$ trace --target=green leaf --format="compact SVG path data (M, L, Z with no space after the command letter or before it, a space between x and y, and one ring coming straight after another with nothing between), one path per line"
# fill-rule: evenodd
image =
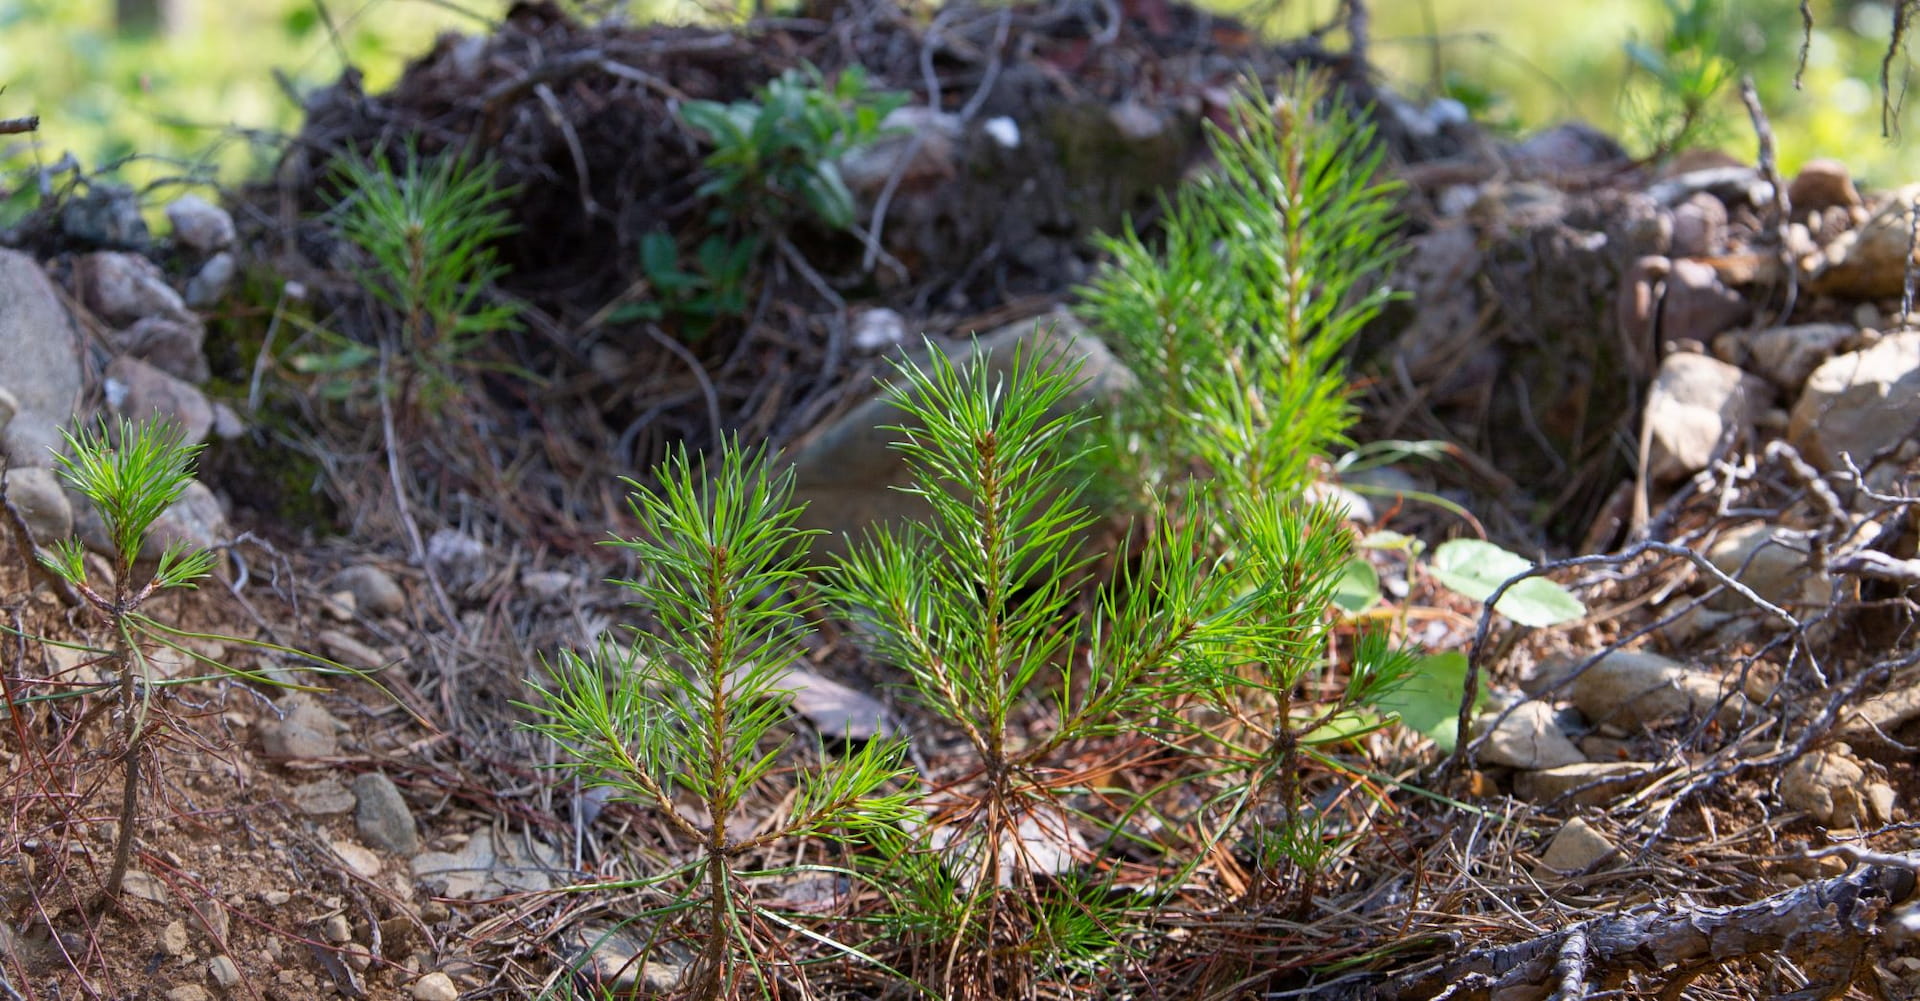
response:
M1358 614L1377 604L1383 598L1377 571L1362 557L1355 556L1347 561L1335 586L1332 599L1334 604L1350 614Z
M1445 586L1475 601L1484 601L1505 581L1531 569L1533 564L1519 556L1491 543L1473 539L1455 539L1442 544L1434 552L1429 568L1435 579ZM1534 627L1549 626L1579 618L1586 614L1586 608L1578 599L1554 582L1536 576L1520 582L1508 589L1494 608L1518 624Z
M1445 751L1451 752L1457 743L1458 715L1469 664L1465 655L1457 651L1450 651L1419 658L1415 669L1399 684L1377 696L1373 703L1379 708L1398 713L1403 725L1432 739ZM1483 690L1476 700L1476 709L1486 701Z

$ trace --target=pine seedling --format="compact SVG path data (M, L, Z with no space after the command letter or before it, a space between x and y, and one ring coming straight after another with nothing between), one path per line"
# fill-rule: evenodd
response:
M1393 243L1396 184L1385 178L1373 129L1302 76L1277 100L1250 80L1232 106L1229 127L1210 126L1209 142L1219 166L1165 201L1164 245L1155 249L1130 227L1100 242L1110 260L1083 290L1081 311L1148 388L1126 398L1112 426L1114 462L1139 487L1138 500L1152 513L1164 517L1195 479L1231 487L1230 496L1299 495L1313 477L1312 463L1340 441L1351 420L1342 352L1394 294L1383 280L1399 251Z
M874 740L833 764L798 771L785 815L744 834L741 814L752 791L772 782L782 759L780 729L790 718L781 686L788 670L801 655L806 532L795 525L800 509L791 505L792 473L769 476L759 459L724 444L713 474L680 451L658 470L658 488L633 486L630 507L647 534L613 543L631 553L643 571L625 583L658 621L656 631L635 631L624 648L604 643L593 655L562 654L535 710L547 717L533 726L572 752L560 765L586 782L655 811L695 850L693 862L658 879L679 883L673 913L699 915L700 952L684 986L691 998L721 998L739 993L741 966L757 967L755 904L745 891L741 866L749 854L782 840L804 836L836 838L902 818L906 795L889 791L903 779L902 743ZM768 977L760 976L761 994L770 992Z
M103 590L88 576L83 546L75 539L60 540L40 555L40 561L108 620L113 638L109 658L117 674L122 750L123 788L112 867L101 891L106 899L119 896L134 844L144 746L149 734L144 687L146 642L157 625L138 613L141 606L160 591L192 587L211 570L213 554L176 539L160 552L148 579L136 587L136 565L148 547L152 527L161 514L180 498L192 480L193 460L203 446L185 443L183 432L176 425L156 420L135 425L123 419L113 429L66 434L67 453L55 456L60 474L72 489L89 499L99 513L114 548L112 585Z
M1062 411L1077 371L1057 361L1018 355L1004 381L982 363L962 368L934 350L925 368L907 362L889 398L908 420L896 429L914 493L932 509L929 519L876 531L842 563L831 586L837 603L870 637L873 653L905 670L922 705L963 734L977 760L973 777L925 804L932 817L916 830L915 854L937 856L942 866L902 863L893 869L901 879L929 882L933 892L904 891L899 899L926 911L900 916L901 926L937 932L944 941L929 972L946 996L1006 997L1029 977L1068 976L1104 943L1112 949L1123 918L1100 880L1054 879L1080 860L1054 758L1063 745L1137 726L1159 706L1184 698L1182 677L1170 669L1184 654L1218 638L1225 621L1200 617L1202 607L1223 605L1189 529L1157 535L1129 594L1111 593L1084 620L1070 613L1089 576L1079 536L1093 521L1079 501L1084 416ZM1044 706L1052 709L1030 734L1022 714Z
M366 255L358 271L363 286L399 319L393 336L382 341L377 354L358 344L341 344L333 355L307 363L316 372L338 372L382 359L380 392L400 401L403 409L417 402L436 413L458 395L459 373L487 338L518 328L516 305L492 298L492 285L507 272L493 246L515 229L502 205L514 189L496 185L496 165L461 155L444 155L429 162L409 147L397 167L382 154L367 160L344 158L338 170L340 233Z

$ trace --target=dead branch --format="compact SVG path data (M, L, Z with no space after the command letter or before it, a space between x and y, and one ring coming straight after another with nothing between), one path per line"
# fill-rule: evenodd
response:
M1896 906L1914 895L1920 855L1884 856L1890 864L1865 864L1841 876L1797 887L1748 904L1729 907L1693 906L1680 901L1648 905L1626 913L1587 921L1519 942L1467 950L1408 972L1369 982L1355 980L1328 986L1315 994L1323 1001L1409 1001L1443 996L1459 999L1500 997L1504 1001L1544 998L1578 980L1581 969L1596 982L1617 982L1628 974L1722 964L1762 955L1786 955L1805 959L1812 967L1820 957L1854 955L1877 944ZM1584 962L1575 961L1569 950L1584 953Z
M37 131L39 124L39 116L27 116L18 118L0 119L0 135L19 134Z

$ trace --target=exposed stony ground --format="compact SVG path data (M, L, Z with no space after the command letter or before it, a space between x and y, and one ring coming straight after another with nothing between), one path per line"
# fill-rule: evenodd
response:
M1036 338L1034 317L1051 316L1095 259L1085 240L1197 166L1199 131L1239 72L1327 69L1375 112L1405 189L1404 300L1358 350L1364 440L1436 439L1450 457L1350 476L1356 527L1439 540L1478 533L1545 560L1590 610L1572 625L1528 631L1442 589L1402 554L1374 553L1408 640L1471 654L1493 704L1459 761L1402 732L1361 748L1370 767L1453 800L1383 786L1316 911L1266 947L1272 974L1232 996L1546 997L1561 955L1586 956L1586 976L1639 997L1920 997L1912 901L1920 660L1908 590L1920 580L1909 481L1920 452L1920 338L1906 318L1916 188L1861 193L1840 163L1809 164L1791 179L1718 153L1651 167L1578 126L1503 145L1369 84L1362 61L1311 42L1256 47L1230 22L1146 1L1113 7L948 8L928 24L880 7L742 33L587 29L531 4L492 37L444 40L388 95L362 95L351 80L313 100L309 128L273 182L219 206L182 199L156 239L103 187L40 220L0 256L0 424L5 423L10 537L99 539L98 520L63 493L42 458L64 422L103 410L172 415L209 446L199 484L163 530L222 553L216 581L151 607L199 657L321 689L299 694L220 674L181 653L155 658L157 674L208 679L157 691L158 735L126 897L104 912L88 905L110 859L119 770L93 656L41 640L99 644L100 624L10 556L0 562L0 649L13 710L0 745L6 822L0 826L0 986L20 997L516 997L571 983L563 965L636 898L550 891L624 873L660 838L655 818L596 802L538 768L559 752L517 725L540 659L629 620L619 556L593 543L631 530L616 477L645 468L673 440L707 445L723 427L796 452L829 529L854 529L890 496L859 397L906 332ZM527 304L528 330L474 378L467 412L382 434L380 414L327 400L297 359L320 350L316 326L370 339L375 316L346 274L318 192L329 152L406 134L430 149L481 134L518 188L507 291ZM856 177L870 238L800 232L775 263L763 307L728 336L667 348L645 329L589 322L630 283L639 235L690 218L697 151L669 111L669 98L735 98L802 57L830 72L857 60L922 107ZM920 726L849 640L829 639L808 655L798 708L821 733L904 722L936 766L944 736ZM778 886L781 895L834 907L833 887ZM1205 953L1206 913L1168 939ZM657 988L679 968L668 950L639 972ZM317 674L297 649L373 675ZM1026 140L1010 150L988 125L1013 120ZM1099 360L1098 330L1069 345Z

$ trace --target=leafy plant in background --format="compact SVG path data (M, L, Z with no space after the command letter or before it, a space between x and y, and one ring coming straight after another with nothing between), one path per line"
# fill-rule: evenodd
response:
M714 147L703 162L711 176L697 192L715 200L714 221L719 224L738 223L779 230L807 214L833 229L845 229L853 225L855 205L836 164L840 156L879 137L881 120L908 99L902 93L873 91L863 68L856 65L843 70L830 85L815 67L788 70L756 92L754 100L741 102L687 101L679 112L688 125L705 134Z
M431 414L440 412L461 393L460 372L476 363L475 351L491 337L517 328L517 305L494 298L492 285L506 270L497 260L494 245L514 229L501 205L513 191L496 185L494 165L459 154L444 155L429 162L409 147L396 168L383 153L368 159L345 157L338 168L338 224L341 234L366 255L357 272L367 290L398 317L397 329L383 332L377 347L336 339L331 351L296 359L302 370L328 377L379 363L382 376L376 390L407 408L417 404Z
M656 810L695 851L691 862L644 880L645 885L672 883L675 901L649 916L694 915L702 948L684 986L697 999L736 994L741 966L751 968L763 994L772 992L773 975L759 968L756 908L744 885L743 859L782 840L806 836L836 838L900 819L907 796L886 790L901 779L901 743L873 740L833 764L796 772L792 797L778 822L741 834L740 810L782 763L778 730L790 718L780 685L798 656L804 603L795 589L805 574L805 532L794 526L800 510L790 505L791 473L770 477L756 457L725 444L713 473L679 453L658 471L659 488L634 487L630 508L649 534L616 542L636 558L643 575L626 583L658 621L658 631L634 633L627 646L604 645L590 657L568 652L549 668L552 680L535 709L546 717L535 727L571 751L561 767L579 774L585 782Z
M884 116L907 101L905 94L872 90L863 67L851 66L830 83L810 64L782 74L757 91L753 100L736 102L686 101L678 111L688 126L705 135L714 148L703 160L709 178L696 191L712 203L707 221L714 231L702 237L686 266L676 240L667 233L649 233L642 241L640 266L653 294L649 301L622 304L608 315L613 322L676 318L697 336L704 335L717 319L745 314L752 272L774 239L805 219L840 231L854 226L856 205L837 167L841 157L879 137Z
M83 545L72 539L58 541L39 556L44 565L74 589L93 609L107 619L113 642L107 658L117 673L123 786L113 861L102 891L107 898L119 896L134 842L144 746L149 734L143 679L147 674L146 653L165 629L138 611L156 593L191 587L212 568L213 554L176 539L161 550L145 583L136 586L136 564L146 552L155 520L184 493L192 478L192 462L202 446L185 442L179 427L154 421L137 426L122 420L113 430L67 435L68 453L56 456L60 474L70 487L93 503L114 546L112 582L97 587L87 570Z

